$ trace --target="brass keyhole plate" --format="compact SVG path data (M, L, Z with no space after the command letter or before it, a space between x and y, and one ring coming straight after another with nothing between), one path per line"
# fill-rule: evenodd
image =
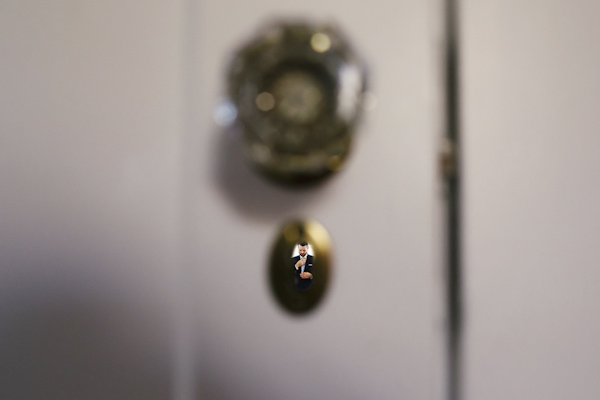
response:
M307 313L314 309L322 302L332 276L331 245L330 237L326 229L319 223L313 220L293 220L285 223L278 232L271 252L269 264L269 281L272 292L276 300L282 308L293 314L302 314Z

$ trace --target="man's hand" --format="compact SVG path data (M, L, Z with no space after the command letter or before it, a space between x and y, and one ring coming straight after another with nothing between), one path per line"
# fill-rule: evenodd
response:
M297 269L304 265L305 265L306 261L306 259L301 259L295 264L295 268Z
M312 279L312 274L308 272L302 272L304 273L300 273L300 277L303 279Z

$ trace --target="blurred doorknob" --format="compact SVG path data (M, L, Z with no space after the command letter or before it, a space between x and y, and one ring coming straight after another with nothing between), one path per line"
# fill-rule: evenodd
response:
M252 165L267 176L283 182L298 183L318 180L340 169L348 155L352 144L352 136L361 113L366 81L366 73L362 63L336 28L305 23L284 23L273 24L236 51L229 69L228 80L229 97L236 108L238 126L242 129L242 139L245 155Z

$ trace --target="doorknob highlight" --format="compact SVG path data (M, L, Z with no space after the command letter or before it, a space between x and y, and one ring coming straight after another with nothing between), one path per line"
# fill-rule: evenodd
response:
M363 64L355 54L339 30L331 26L302 23L279 23L265 29L236 52L229 69L228 78L228 94L236 109L237 123L242 129L242 141L246 157L256 169L274 179L293 183L315 181L341 169L351 149L353 133L360 117L366 84L366 74Z

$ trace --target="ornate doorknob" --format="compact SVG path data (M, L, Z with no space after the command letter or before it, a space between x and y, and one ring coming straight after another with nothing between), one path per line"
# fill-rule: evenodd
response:
M314 181L340 169L347 157L351 147L353 134L361 113L366 77L364 66L337 28L301 23L280 23L269 27L238 50L234 56L228 74L229 96L237 110L237 123L241 126L244 151L248 160L260 171L275 179L288 182L301 182Z

